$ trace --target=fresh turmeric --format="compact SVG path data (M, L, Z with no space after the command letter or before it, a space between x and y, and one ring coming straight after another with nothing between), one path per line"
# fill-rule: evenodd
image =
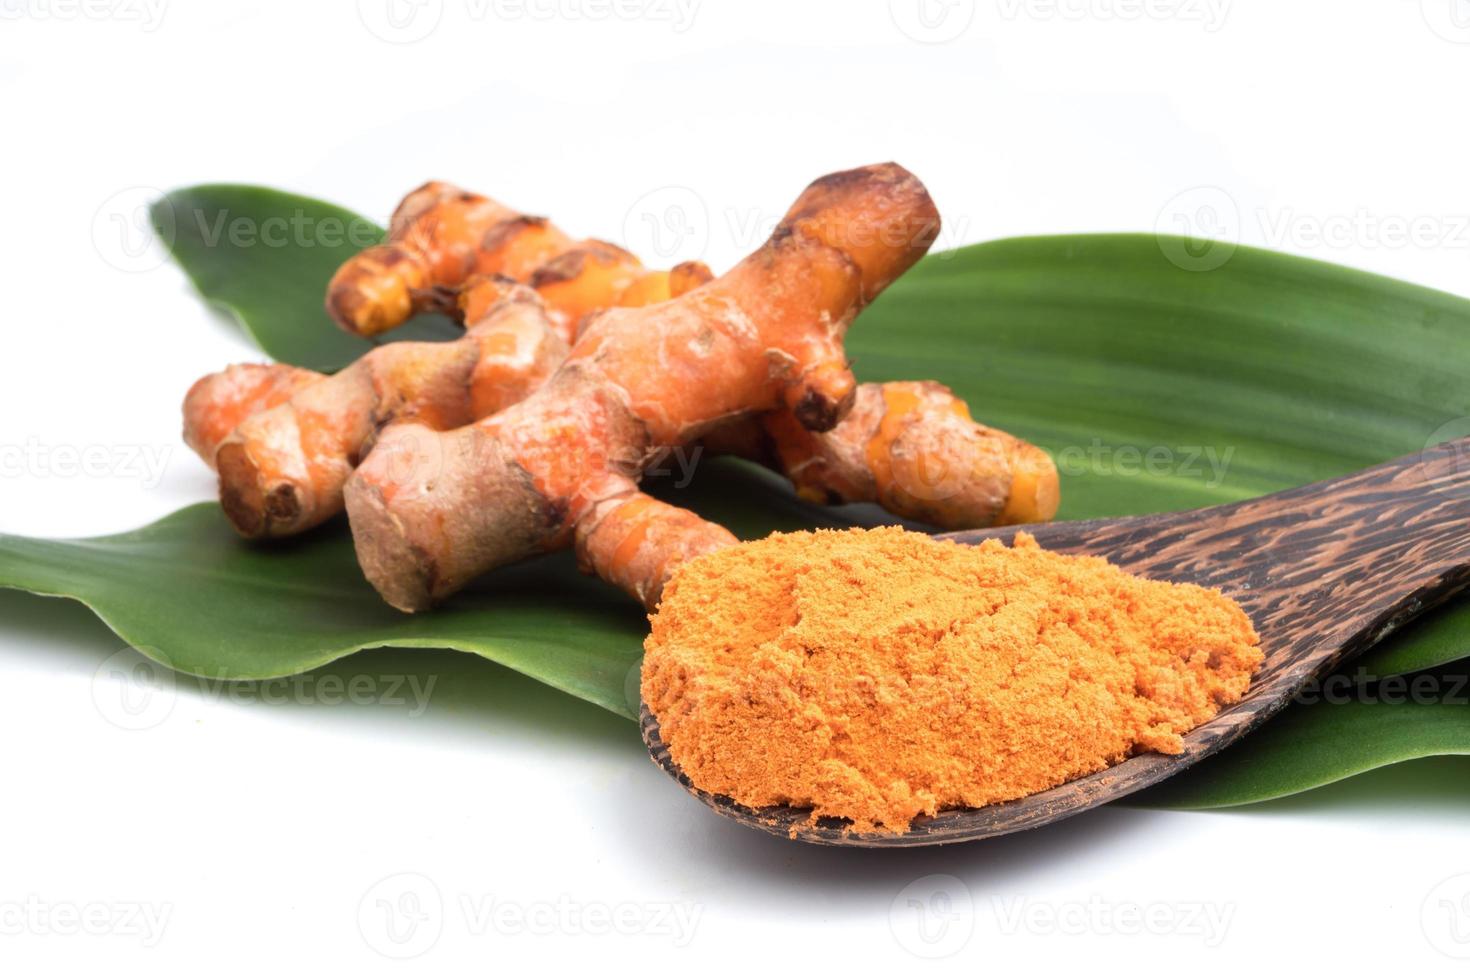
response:
M513 404L543 382L565 357L573 324L607 296L608 286L593 265L578 264L550 290L510 289L514 281L497 274L476 274L455 295L467 335L453 344L397 343L378 347L333 377L284 365L236 365L197 381L185 398L185 440L220 476L221 503L234 526L246 537L277 537L307 531L342 511L342 486L382 426L405 417L440 429L460 426ZM641 272L622 302L658 303L712 278L707 266L692 261L667 272ZM546 308L547 292L562 308Z
M1054 466L1044 451L1009 434L972 421L965 402L935 382L860 383L852 413L829 433L812 433L800 427L788 409L734 419L698 441L699 453L748 459L790 479L799 496L816 504L878 503L894 515L952 530L1051 518L1059 502ZM295 457L293 467L227 467L227 479L244 482L222 485L222 499L241 533L249 537L291 535L310 528L341 511L341 488L350 470L370 446L380 423L394 416L381 405L359 402L356 409L330 416L338 434L335 453L323 458L324 437L273 444L272 452ZM286 365L238 364L198 381L185 401L185 439L213 469L220 446L227 440L245 447L285 425L285 411L253 419L291 401L298 391L330 377ZM537 358L508 359L492 348L479 375L482 388L494 364L502 371L499 404L509 405L543 375L544 363ZM235 502L265 479L260 498L273 497L299 512L293 520L265 519ZM453 389L441 384L427 389L453 401ZM309 479L309 489L283 476L288 470ZM318 452L313 465L306 462L305 444L313 444ZM516 362L535 372L534 378L508 369ZM320 415L307 422L308 428L325 424ZM362 441L354 449L349 433L355 431ZM488 404L483 391L471 404ZM320 389L323 394L342 390L335 385ZM300 435L302 418L290 421ZM398 344L380 349L393 356Z
M251 416L287 401L297 392L321 380L325 376L316 372L286 364L235 364L199 379L187 392L183 407L183 439L211 468L215 468L215 456L219 446L242 423Z
M236 528L249 537L298 534L342 510L346 479L366 456L391 478L408 484L497 463L482 440L451 447L447 439L421 437L493 414L525 398L549 376L582 325L594 324L604 306L656 306L698 290L713 278L702 262L652 272L623 250L600 242L575 243L548 223L443 184L430 183L410 194L394 214L388 242L345 263L328 288L328 309L357 332L378 333L419 309L453 307L469 330L464 340L449 345L393 344L379 348L333 378L282 365L238 365L197 382L185 402L185 438L220 475L221 501ZM739 318L752 309L818 337L766 349L768 381L787 392L777 407L756 404L683 425L677 438L700 443L703 452L744 455L789 476L802 497L819 502L877 501L897 515L951 529L1049 519L1057 506L1055 467L1039 448L973 421L964 402L933 381L851 385L839 337L850 315L926 248L939 224L921 184L900 168L884 165L830 176L814 184L766 246L696 314L745 329ZM681 560L735 539L697 516L629 491L639 468L669 447L633 437L587 473L613 491L585 505L533 551L575 542L583 564L654 606L663 581ZM651 368L670 358L669 382L688 383L690 400L710 397L680 361L692 357L705 369L700 337L713 337L676 304L649 320L645 336L693 328L696 342L680 351L659 340ZM430 594L397 604L416 608L451 591L486 560L485 547L441 534L439 550L415 555L433 565ZM793 371L810 352L823 347L805 395L792 399ZM492 311L508 304L509 272L525 279L536 291L518 290L498 332L485 324ZM578 467L575 423L564 423L564 470ZM589 347L576 374L622 345L622 339ZM819 382L837 391L823 403L811 399ZM610 401L627 393L615 379ZM386 451L374 447L389 425ZM505 344L506 322L519 339ZM654 377L633 386L649 393ZM632 429L644 424L634 405ZM717 365L708 383L721 384Z
M637 479L658 453L690 443L743 416L785 410L805 430L823 433L837 426L854 404L858 391L841 345L846 328L858 311L925 252L938 232L938 215L922 184L900 166L884 164L826 176L804 191L764 246L724 276L664 304L605 310L586 326L566 362L547 383L522 402L470 426L440 434L409 422L388 428L346 485L345 496L360 565L387 602L408 611L423 609L495 566L574 543L581 565L654 607L671 570L696 555L735 543L728 530L638 491ZM1018 479L1012 468L1019 455L995 451L977 464L990 471L988 514L1017 521L1047 519L1055 505L1055 470L1048 462Z
M819 504L875 502L892 514L951 530L1047 520L1056 513L1060 493L1054 466L1044 451L1011 435L973 421L966 403L943 385L928 381L861 384L847 417L829 432L811 432L800 425L790 411L778 411L722 428L705 439L705 449L754 459L787 476L802 499Z
M390 243L361 253L342 267L328 288L327 309L347 328L371 336L426 308L457 313L468 333L455 347L400 343L378 347L333 377L283 365L236 365L197 381L184 400L184 439L220 476L220 501L235 528L248 537L275 537L303 532L342 512L342 486L382 426L406 417L435 428L453 428L508 407L539 385L563 359L583 317L607 304L643 305L665 301L713 278L703 262L685 262L668 271L650 271L626 251L596 241L578 246L543 219L516 214L488 199L434 181L407 195L390 224ZM486 323L517 277L530 280L536 291L518 290L514 315L503 309L500 326Z
M1010 548L993 539L972 547L894 528L778 534L684 563L666 586L645 647L641 692L673 760L698 788L751 807L786 805L812 808L813 817L846 817L855 831L903 832L919 816L1020 798L1116 764L1140 752L1178 753L1185 734L1243 696L1262 661L1257 635L1241 607L1215 590L1136 578L1099 558L1067 556L1043 550L1023 532Z
M537 295L521 285L504 285L501 298L459 340L448 342L402 342L378 346L343 371L299 388L280 404L245 418L214 450L222 506L233 525L246 537L274 537L302 532L341 512L343 485L383 425L409 417L433 429L453 428L491 414L525 397L548 377L566 356L566 345L551 324Z
M520 280L573 244L570 238L544 219L523 215L495 201L439 181L431 181L409 193L392 213L385 243L365 250L344 263L327 286L326 311L344 330L368 337L382 333L425 311L453 312L459 288L475 273L499 273Z
M289 401L297 392L327 378L324 374L285 364L235 364L199 379L188 391L183 408L185 442L214 470L219 447L246 419ZM549 319L567 345L575 338L573 327L580 318L606 300L607 287L600 272L583 265L571 276L543 276L544 287L539 293ZM667 270L642 270L616 298L617 305L648 305L674 298L712 279L712 273L703 262L689 261ZM504 300L511 277L497 272L473 274L456 291L446 287L437 302L445 302L452 293L458 319L471 329L484 320L494 306ZM481 258L480 265L495 265L489 258ZM529 378L521 387L528 391L531 385ZM508 399L495 407L509 405Z
M566 350L540 328L527 332L532 313L520 310L517 344L485 343L482 323L508 295L508 279L480 274L467 282L458 295L463 318L479 341L481 363L471 372L453 372L457 357L427 358L424 346L392 344L377 349L334 379L289 365L238 364L199 380L188 394L184 409L186 442L214 469L221 445L231 443L221 475L221 499L236 528L249 537L291 535L309 529L342 511L342 486L382 425L404 416L426 424L463 419L466 398L474 419L511 405L543 381ZM898 516L953 530L1019 520L1001 512L1009 499L1029 517L1050 518L1057 506L1051 461L1037 447L973 421L965 403L935 381L859 384L852 412L829 433L804 430L788 409L734 419L701 439L701 452L747 458L790 478L801 497L816 503L876 502ZM648 305L681 295L712 278L703 263L683 263L668 271L647 272L620 299L620 305ZM452 370L435 381L404 375L429 370L431 363ZM394 398L393 387L399 384L418 388L416 399ZM1017 487L1008 495L1007 472ZM362 381L372 377L371 398ZM518 302L531 300L520 290Z
M475 277L500 276L528 283L542 294L554 324L570 344L583 315L611 305L640 305L658 301L709 278L709 270L698 262L687 263L670 273L647 271L636 257L616 246L596 240L576 241L544 218L521 214L493 200L434 180L408 194L393 212L385 243L362 251L343 264L329 283L325 300L328 313L346 331L369 337L391 330L417 314L434 311L456 316L464 307L459 294Z

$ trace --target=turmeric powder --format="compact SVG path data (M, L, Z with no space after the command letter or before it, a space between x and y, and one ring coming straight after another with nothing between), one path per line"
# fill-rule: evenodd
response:
M1114 765L1139 752L1181 752L1183 735L1243 696L1262 660L1256 633L1241 607L1215 590L1138 578L1101 559L1048 552L1022 532L1010 548L995 539L970 547L895 528L780 534L706 554L683 565L669 580L646 642L641 691L673 759L697 787L752 807L791 805L812 808L813 817L848 817L854 831L904 832L918 816L1020 798Z

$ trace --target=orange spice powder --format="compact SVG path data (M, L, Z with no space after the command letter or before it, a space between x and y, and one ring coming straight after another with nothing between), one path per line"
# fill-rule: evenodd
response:
M645 646L641 694L658 720L672 758L698 787L753 807L782 804L812 807L815 815L851 818L854 830L903 832L917 815L1020 798L1110 766L1142 751L1179 752L1183 734L1241 698L1262 661L1257 635L1242 608L1215 590L1138 578L1101 559L1046 552L1022 532L1010 548L994 540L970 547L895 528L778 534L699 557L680 568L666 588Z

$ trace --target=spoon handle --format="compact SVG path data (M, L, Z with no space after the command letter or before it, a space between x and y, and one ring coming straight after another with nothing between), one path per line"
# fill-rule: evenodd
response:
M1462 439L1338 479L1234 506L1200 544L1208 551L1238 549L1250 573L1242 583L1252 599L1247 607L1261 632L1294 655L1328 646L1340 649L1322 671L1369 646L1391 630L1470 584L1470 439Z
M1271 658L1278 670L1313 652L1336 651L1313 665L1320 674L1377 641L1397 626L1470 585L1470 438L1453 441L1350 475L1246 501L1189 512L1028 527L1042 545L1056 550L1103 555L1131 572L1219 588L1246 608L1266 644L1287 656ZM1014 528L952 535L963 542L1008 535Z

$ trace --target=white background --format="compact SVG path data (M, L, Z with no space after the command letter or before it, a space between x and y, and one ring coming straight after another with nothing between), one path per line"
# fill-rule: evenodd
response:
M599 0L397 0L360 3L0 0L0 103L4 123L0 446L27 448L0 478L0 531L71 536L127 529L212 494L212 478L177 439L179 397L196 376L255 353L132 228L138 204L163 188L224 179L275 185L340 202L381 220L408 187L441 176L658 258L671 248L727 267L810 178L834 169L895 158L926 180L947 219L943 247L1018 233L1194 229L1370 269L1463 294L1470 291L1465 91L1470 80L1470 5L1443 0L926 0L833 3ZM1470 894L1470 865L1464 793L1423 795L1423 780L1469 784L1466 766L1402 767L1284 805L1204 815L1111 808L1038 833L972 846L911 854L815 851L720 824L650 766L631 725L469 656L383 653L348 660L336 675L436 683L427 704L335 704L320 685L234 698L185 680L156 694L139 732L106 679L119 642L75 606L4 592L0 597L0 779L0 972L7 976L394 975L511 976L579 968L617 973L899 971L935 965L969 976L1275 971L1464 975L1470 913L1457 942L1441 902ZM66 452L93 449L115 462L102 473L69 474ZM99 915L95 936L67 925L69 913ZM654 239L644 215L676 218Z

